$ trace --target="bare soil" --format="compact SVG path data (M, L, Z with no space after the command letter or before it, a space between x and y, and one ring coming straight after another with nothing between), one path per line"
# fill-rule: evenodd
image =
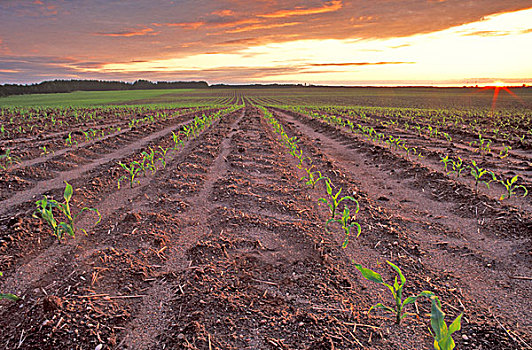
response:
M436 157L416 161L367 140L296 113L271 108L289 136L297 136L304 154L342 191L357 198L362 206L357 218L362 226L362 234L342 250L343 234L339 227L325 229L328 213L316 200L325 194L322 182L314 190L299 180L304 174L257 109L249 106L225 116L179 151L170 153L167 166L141 179L138 185L117 189L116 182L123 173L117 162L131 161L149 147L172 147L171 135L194 117L193 113L120 133L47 156L32 155L0 175L0 265L4 275L0 280L0 291L17 294L21 301L0 300L1 349L97 349L106 349L433 349L429 326L430 301L420 299L399 327L390 314L367 310L378 302L393 305L389 293L381 286L364 280L352 262L377 270L389 282L395 277L384 261L389 260L401 267L407 279L406 297L429 289L440 297L449 322L463 312L462 330L454 335L458 349L526 349L532 343L531 298L532 227L530 201L516 199L504 204L488 193L475 193L470 185L438 170ZM44 224L32 216L36 201L44 194L61 199L65 180L74 186L73 206L98 208L104 219L94 227L95 215L83 214L78 227L88 231L58 243ZM512 164L499 162L501 171Z

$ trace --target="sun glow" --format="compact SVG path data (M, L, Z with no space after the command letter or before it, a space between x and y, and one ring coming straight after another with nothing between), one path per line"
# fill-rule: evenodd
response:
M229 53L198 54L176 58L155 59L142 62L111 63L96 69L84 69L93 72L160 72L177 73L218 71L227 70L228 76L237 70L249 69L250 73L241 77L241 82L299 82L331 84L373 84L384 85L388 82L416 85L469 85L502 87L532 83L532 66L529 61L532 56L532 31L529 24L532 13L531 9L489 16L479 21L436 32L405 37L374 40L347 39L301 40L253 46ZM261 70L271 72L263 75Z

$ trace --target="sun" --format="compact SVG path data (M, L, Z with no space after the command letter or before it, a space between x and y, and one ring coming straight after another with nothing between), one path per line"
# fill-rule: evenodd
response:
M492 90L493 88L493 94L491 110L492 116L495 110L497 99L499 95L500 90L502 90L506 92L512 96L517 100L523 104L525 103L515 94L515 93L510 90L509 91L509 86L508 84L501 81L495 81L481 88L476 92L488 90Z
M501 81L496 81L492 83L491 82L490 86L497 87L506 87L507 85L507 84Z

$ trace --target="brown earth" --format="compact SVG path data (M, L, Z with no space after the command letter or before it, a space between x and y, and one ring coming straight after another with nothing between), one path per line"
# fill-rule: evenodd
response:
M171 133L193 118L193 114L133 130L52 156L30 157L1 175L0 240L1 291L19 294L21 301L0 301L1 349L97 349L153 349L432 349L429 325L430 301L421 299L407 311L415 313L396 326L390 314L367 310L377 302L393 305L384 287L362 279L352 261L377 271L389 282L395 277L383 261L389 260L401 267L407 279L406 297L429 289L441 298L448 322L463 311L462 330L454 335L458 349L525 349L532 343L532 324L530 320L532 261L530 201L515 199L502 203L488 193L475 194L470 184L441 173L429 156L421 162L296 113L271 109L289 136L297 136L304 154L342 191L357 198L362 208L357 217L363 233L342 250L343 234L337 225L326 231L327 212L316 200L325 195L323 183L312 189L299 180L304 174L257 108L247 107L222 118L179 152L171 152L166 168L140 179L139 185L115 187L122 172L117 163L133 160L150 146L172 147ZM61 199L64 179L74 186L74 207L97 207L104 219L94 227L94 214L83 215L78 227L87 229L88 237L81 233L58 244L46 226L31 215L42 193Z

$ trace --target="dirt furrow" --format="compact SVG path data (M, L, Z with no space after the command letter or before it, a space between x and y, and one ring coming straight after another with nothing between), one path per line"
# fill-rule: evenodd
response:
M526 282L512 279L512 276L531 275L529 254L530 240L523 231L523 238L518 239L497 233L481 224L484 218L464 214L459 208L456 202L443 198L438 198L438 186L436 181L405 162L381 155L377 149L368 150L368 145L355 138L348 139L337 137L330 131L301 119L297 119L287 114L277 113L287 124L293 124L297 130L314 142L319 144L324 154L338 161L337 165L347 174L377 203L388 211L409 229L409 240L416 243L425 253L422 261L430 270L450 273L463 291L464 299L469 305L482 304L497 310L497 314L514 324L518 322L523 332L528 333L532 324L522 320L527 312L520 307L531 296L532 292ZM462 273L462 267L465 263L468 267L468 273Z
M34 199L37 195L45 193L53 189L64 187L64 181L69 182L107 163L120 159L141 149L151 142L160 138L170 135L172 131L176 131L186 124L186 122L175 125L171 125L159 131L153 133L138 140L123 148L118 149L95 160L88 164L82 165L73 170L59 172L54 179L37 182L33 187L18 193L14 196L0 202L0 215L10 210L10 208Z

